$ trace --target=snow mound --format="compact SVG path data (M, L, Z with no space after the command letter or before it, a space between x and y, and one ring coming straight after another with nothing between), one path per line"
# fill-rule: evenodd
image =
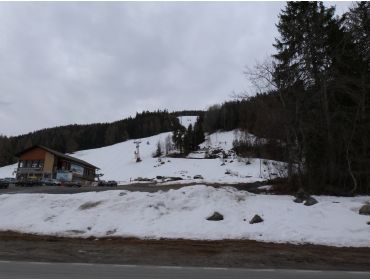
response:
M37 234L77 237L105 237L109 236L151 238L178 238L211 240L232 239L250 239L271 242L309 243L338 246L370 247L370 228L366 223L368 218L357 213L359 208L369 197L342 198L325 196L315 197L320 203L309 207L293 202L291 196L255 195L232 188L215 188L204 186L192 186L166 192L147 193L114 190L110 191L73 194L0 194L0 230L9 230ZM224 221L210 221L206 219L216 211L223 215ZM256 213L265 220L261 223L252 225L248 222Z

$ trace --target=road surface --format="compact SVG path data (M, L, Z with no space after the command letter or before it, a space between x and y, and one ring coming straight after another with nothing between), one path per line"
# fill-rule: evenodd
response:
M97 192L111 190L122 190L133 191L148 192L167 191L171 189L179 189L191 185L207 185L216 187L225 186L232 186L238 189L243 190L247 190L253 192L258 191L257 187L261 185L261 182L251 183L247 183L227 184L199 182L185 183L181 183L176 183L159 184L149 183L134 183L125 185L121 185L116 187L103 187L95 186L77 187L55 186L34 186L30 187L18 186L14 186L4 189L0 189L0 194L31 193L63 194L69 194L87 192Z
M107 264L67 263L24 262L20 262L0 261L0 277L3 278L370 278L370 272L350 271L330 271L308 270L266 269L248 269L226 268L196 267L162 266L115 265Z

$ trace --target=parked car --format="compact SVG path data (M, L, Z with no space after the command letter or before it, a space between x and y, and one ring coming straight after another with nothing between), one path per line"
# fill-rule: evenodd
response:
M37 186L41 185L41 184L39 180L20 180L22 181L17 181L16 184L18 186L28 187Z
M112 180L108 181L102 180L98 182L98 186L103 186L110 187L114 186L114 187L118 185L119 184L115 181Z
M11 184L12 184L16 183L16 179L11 177L6 177L8 178L1 179L3 180Z
M61 184L61 182L55 179L42 179L40 182L41 185L46 186L60 186Z
M105 180L101 180L98 182L98 186L105 186L107 182Z
M108 181L107 184L108 186L112 186L116 187L118 184L116 181L112 180Z
M63 186L70 187L80 187L82 186L80 182L72 181L63 181L65 182L61 182L62 187Z
M0 179L0 188L3 189L8 188L9 184L9 182L8 182L4 179Z

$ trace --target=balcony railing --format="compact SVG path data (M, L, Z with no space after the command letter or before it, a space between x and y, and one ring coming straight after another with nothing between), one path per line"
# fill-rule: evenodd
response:
M15 172L20 173L27 173L42 172L43 170L43 168L41 167L36 167L32 168L28 167L19 167L21 168L17 168L16 167Z

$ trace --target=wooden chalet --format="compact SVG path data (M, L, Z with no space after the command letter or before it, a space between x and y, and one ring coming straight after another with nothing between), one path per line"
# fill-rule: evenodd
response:
M96 172L99 168L87 162L59 152L41 145L35 145L15 155L19 158L18 167L16 170L16 177L18 181L27 180L54 179L61 181L90 182L95 180Z

